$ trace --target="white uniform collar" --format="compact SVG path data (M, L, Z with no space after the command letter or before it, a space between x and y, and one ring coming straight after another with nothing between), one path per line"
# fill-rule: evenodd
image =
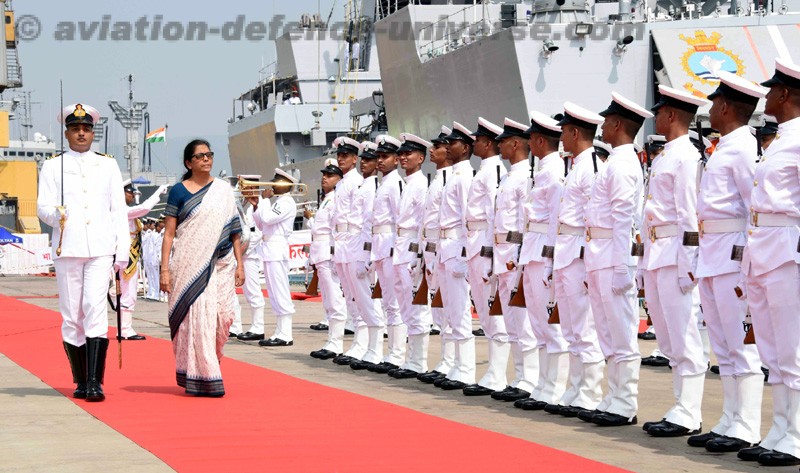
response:
M407 183L411 182L413 180L425 179L425 178L421 170L419 170L414 173L408 176L405 176L403 180Z
M679 146L683 146L687 145L692 146L690 137L688 133L666 143L664 148L664 152L666 152L673 147Z
M800 117L798 117L782 123L778 125L778 134L782 134L791 131L800 129Z
M356 170L355 166L344 175L342 180L350 178L351 179L353 179L360 175Z
M626 144L620 145L616 147L612 148L612 154L618 154L622 153L633 152L635 155L635 149L633 143L628 143Z
M573 159L573 166L576 165L585 158L590 157L594 151L594 147L588 147L588 148L584 150L576 156Z
M456 171L460 171L466 168L473 169L469 160L464 160L458 163L457 163L452 166L454 172Z
M548 154L542 158L539 159L539 163L540 167L551 160L555 160L556 158L560 159L560 154L556 151Z
M495 166L500 165L501 163L501 159L499 155L495 155L482 160L480 165L480 169L484 169L484 167Z
M69 149L67 153L68 154L75 157L83 157L89 155L93 155L95 154L91 149L86 152L82 153L77 152L70 148Z
M531 170L530 169L529 161L526 159L510 166L510 172L527 171Z
M738 139L742 136L746 134L747 135L751 135L749 126L744 125L719 138L718 142L718 146L730 141L734 141Z
M453 166L446 166L436 170L436 175L437 177L441 177L443 175L444 171L451 170L449 169Z

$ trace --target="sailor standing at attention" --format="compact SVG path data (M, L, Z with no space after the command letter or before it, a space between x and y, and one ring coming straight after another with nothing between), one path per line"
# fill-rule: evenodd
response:
M230 329L231 333L236 334L238 339L247 341L264 340L264 310L266 303L262 290L260 280L260 273L264 265L258 250L262 240L262 233L256 225L254 217L254 208L247 200L243 198L242 208L239 209L244 236L245 228L249 235L246 247L243 250L242 260L244 265L245 280L242 286L243 294L251 310L251 328L245 332L241 334L241 306L235 311L236 315L234 322ZM259 181L262 175L252 174L250 175L240 175L238 178ZM249 192L259 193L245 187L239 191L246 195Z
M427 361L431 322L431 314L427 305L413 305L414 288L419 286L423 277L422 249L420 245L421 229L425 211L424 207L427 188L427 181L420 168L432 143L410 133L401 134L402 144L398 151L399 163L405 174L404 186L396 219L396 236L392 258L395 281L395 290L402 320L407 329L408 344L405 361L401 367L388 372L389 376L400 379L413 378L428 371Z
M304 215L307 219L311 234L311 241L309 257L309 263L314 266L317 273L324 311L328 327L328 338L322 349L311 352L310 356L323 360L330 359L343 352L344 327L346 319L346 306L343 293L337 275L333 270L332 251L333 242L331 221L335 197L335 186L344 175L333 157L325 161L325 166L322 170L321 188L324 195L317 211L313 216L309 210L305 211Z
M563 333L569 345L569 381L568 388L559 404L552 404L545 407L546 412L575 418L581 412L594 410L602 399L601 385L604 357L599 345L586 284L586 271L583 258L585 239L585 211L595 177L606 165L594 156L593 139L598 125L603 121L602 117L581 107L568 102L564 106L564 115L558 124L562 129L561 140L565 151L572 155L572 168L567 177L559 212L552 279L548 271L543 274L543 284L548 287L554 283L555 298L559 303L560 322Z
M117 162L109 156L96 153L90 150L94 135L93 126L100 116L95 108L75 103L65 108L57 119L66 126L65 137L69 145L69 150L44 162L40 171L37 206L37 216L54 230L51 237L59 296L59 307L62 317L62 339L76 385L73 397L90 401L103 401L105 397L102 388L108 344L108 322L106 299L111 269L117 272L127 267L130 244L126 208L121 175Z
M741 263L731 258L734 248L745 246L747 221L753 184L753 177L758 155L756 138L751 134L748 123L760 99L764 97L767 90L739 76L722 71L719 74L720 86L707 98L713 102L709 113L711 127L719 131L721 135L714 153L708 161L700 181L697 206L699 233L699 253L694 274L697 278L704 317L712 346L718 362L723 391L722 415L718 423L708 433L690 437L687 442L692 446L703 447L712 452L734 452L758 443L761 438L761 405L763 389L763 377L759 355L755 345L744 343L742 328L747 312L747 303L732 296L741 278Z
M275 185L264 190L260 198L256 196L247 197L252 206L254 223L262 234L262 241L257 249L264 265L264 274L269 301L276 318L276 328L272 337L260 340L258 345L270 347L293 345L292 326L292 317L295 311L291 298L288 275L289 257L289 246L288 239L293 230L293 224L296 213L296 203L289 193L297 179L281 169L276 167L274 177L271 181ZM258 313L254 312L253 326L258 327L259 321L262 327L264 322L255 320ZM270 205L269 197L277 196L275 202Z
M123 184L127 208L127 218L131 243L128 266L124 269L120 275L121 303L121 336L128 340L145 340L144 336L138 335L132 327L132 315L135 308L138 290L139 270L139 264L145 250L142 235L142 225L139 218L147 215L167 191L168 185L162 185L147 199L141 204L133 206L138 192L129 178Z
M405 359L407 328L401 318L396 289L393 259L396 230L396 217L398 213L402 191L404 186L402 178L397 170L397 152L402 143L394 137L387 135L379 135L376 139L377 148L375 153L378 157L377 162L378 170L382 173L381 183L375 194L372 217L371 263L374 267L381 290L381 304L383 309L388 337L388 352L378 364L360 364L350 365L355 369L367 369L373 372L386 373L399 367Z
M667 141L663 151L651 168L644 210L644 226L647 236L644 240L644 255L639 262L643 272L642 278L637 274L638 284L643 282L650 315L656 331L659 348L671 362L676 403L660 422L645 422L642 428L652 436L669 437L698 434L701 428L701 403L707 366L704 361L703 346L692 301L696 284L693 273L697 252L696 248L682 245L684 233L697 233L696 201L697 175L700 154L690 140L688 128L699 107L708 104L706 100L685 92L659 85L661 99L654 107L656 132L665 136Z
M558 153L559 142L562 131L555 120L537 111L531 111L531 126L526 131L532 156L539 159L538 169L535 174L532 189L524 203L525 211L524 237L518 264L524 268L522 281L526 302L527 314L539 348L539 378L529 398L516 401L513 406L527 410L541 410L548 404L557 404L565 392L568 366L568 345L562 333L560 324L548 324L548 303L554 303L553 292L542 284L543 274L552 274L553 257L558 221L558 212L564 184L564 164Z
M425 265L425 276L427 280L429 293L435 297L436 292L440 290L440 279L444 270L438 260L437 254L440 232L439 210L441 206L443 189L448 177L452 177L452 165L447 152L447 142L446 137L453 131L449 128L442 125L440 134L431 141L433 145L429 151L431 162L436 165L436 174L428 188L425 204L425 215L422 222L422 235L420 243ZM452 327L450 326L443 307L436 307L430 306L434 326L440 327L441 347L441 355L439 363L430 371L421 374L416 378L431 385L436 379L444 377L454 367L455 342L452 336Z
M778 123L778 133L755 169L747 243L742 267L746 280L746 295L752 315L757 347L763 361L768 367L773 400L773 422L770 430L758 446L740 450L737 457L769 466L784 466L800 464L800 356L797 342L800 337L800 278L798 245L800 236L800 174L798 170L798 157L800 153L800 66L777 57L775 75L761 85L769 88L764 113L774 116Z
M465 247L469 269L468 278L473 302L480 321L480 325L488 341L488 366L485 374L476 384L466 387L463 392L467 396L489 395L496 391L501 392L508 386L506 373L510 348L504 318L489 316L490 299L496 294L497 277L493 271L493 232L494 208L495 198L500 181L507 171L501 160L496 139L502 132L502 128L479 116L477 129L475 133L474 154L481 159L480 167L474 176L469 189L466 214L467 241Z
M528 158L530 152L527 133L528 125L506 118L504 122L503 132L497 137L501 158L509 162L510 170L502 179L497 191L493 215L492 230L494 247L493 256L494 273L498 276L500 302L514 365L515 378L503 391L492 393L492 399L510 402L528 398L534 389L539 376L538 343L532 330L525 307L510 306L512 291L523 290L521 283L522 268L519 264L519 251L521 247L525 214L524 206L519 204L526 201L529 194L531 168Z
M634 140L645 120L654 116L651 112L617 93L612 91L612 102L600 115L605 118L602 128L603 139L611 148L605 167L597 174L586 210L586 238L585 261L589 294L598 337L607 366L608 392L594 412L579 413L579 418L604 426L635 425L638 421L638 388L641 357L638 344L639 316L638 299L634 281L637 262L631 251L634 241L634 235L639 233L643 203L643 176L641 164L634 148Z

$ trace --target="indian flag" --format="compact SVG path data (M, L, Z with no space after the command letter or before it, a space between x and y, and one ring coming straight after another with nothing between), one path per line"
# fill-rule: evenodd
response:
M149 143L160 142L166 142L166 127L162 127L153 131L146 135L145 142Z

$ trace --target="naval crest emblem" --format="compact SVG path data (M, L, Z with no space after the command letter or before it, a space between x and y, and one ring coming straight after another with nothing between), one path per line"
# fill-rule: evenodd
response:
M741 59L731 51L718 45L723 36L718 32L714 32L709 36L702 30L696 30L693 37L681 34L679 38L687 43L689 47L680 59L684 70L689 76L706 85L714 86L719 82L718 73L724 71L739 75L743 75L745 67ZM693 83L689 82L684 84L684 88L693 94L700 97L707 97L705 93L696 89Z

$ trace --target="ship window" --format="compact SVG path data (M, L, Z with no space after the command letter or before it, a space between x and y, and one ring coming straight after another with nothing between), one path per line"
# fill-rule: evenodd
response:
M34 153L32 152L27 152L25 155L28 157L33 157L34 155Z
M291 142L290 138L286 136L282 136L282 142L284 146L290 146Z

